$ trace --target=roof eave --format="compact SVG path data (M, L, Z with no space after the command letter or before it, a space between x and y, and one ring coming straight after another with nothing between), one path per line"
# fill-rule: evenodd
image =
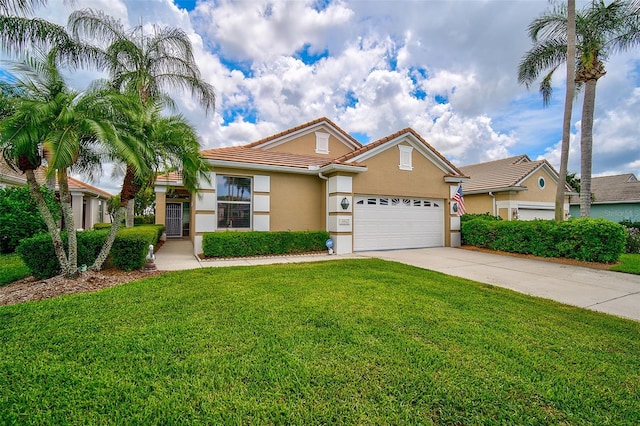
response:
M490 188L483 189L471 190L466 190L464 191L464 195L471 195L488 193L493 192L497 192L520 191L526 191L527 189L526 187L512 186L508 187Z

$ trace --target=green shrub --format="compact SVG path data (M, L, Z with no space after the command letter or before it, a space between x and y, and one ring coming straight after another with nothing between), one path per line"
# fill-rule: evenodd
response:
M93 229L95 230L99 230L110 229L112 225L111 223L107 223L101 222L102 223L98 223L94 224Z
M31 237L41 232L46 232L47 228L31 196L27 187L12 187L0 189L0 253L13 253L21 240L27 238ZM55 193L44 186L41 188L47 205L52 212L57 221L60 217L60 208L55 199Z
M143 225L143 226L119 230L114 241L110 254L110 263L121 270L131 270L143 267L149 244L156 245L164 229L164 225ZM60 266L54 251L50 235L44 233L22 240L16 251L21 257L33 276L39 279L49 278L60 273ZM77 233L78 251L78 267L84 265L88 266L92 265L106 240L108 230L90 230ZM61 235L67 251L67 240L66 233L64 231Z
M134 216L134 225L144 225L155 224L155 215L151 214L152 215L148 215Z
M483 220L496 221L501 221L502 219L501 217L492 215L487 212L488 213L476 213L470 214L472 213L466 213L464 214L460 217L461 223L464 222L479 219Z
M324 250L326 241L329 237L329 233L325 231L274 232L236 232L231 231L225 232L205 233L203 237L203 252L206 257L234 257L301 253Z
M462 223L461 227L463 242L467 244L502 251L529 254L545 257L563 257L572 258L584 261L607 262L616 261L623 252L627 238L624 227L611 221L600 219L582 218L561 222L537 220L533 221L499 221L473 220Z
M110 253L111 264L117 268L122 270L129 271L142 268L145 264L149 245L156 245L164 229L164 225L144 225L136 227L119 229Z
M16 250L34 277L41 279L49 278L60 273L60 265L54 251L52 240L49 234L42 233L31 238L24 239L19 245ZM106 238L106 231L83 231L77 233L78 258L77 259L78 266L85 265L90 266L95 260ZM65 248L65 252L68 248L67 243L67 234L63 232L61 235Z

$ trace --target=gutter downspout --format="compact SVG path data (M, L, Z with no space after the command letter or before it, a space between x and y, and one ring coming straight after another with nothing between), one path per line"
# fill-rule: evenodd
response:
M323 175L322 172L318 172L318 177L322 179L326 182L325 185L325 230L329 232L329 205L328 207L329 199L329 191L328 184L329 178Z
M494 193L490 191L488 194L492 197L493 201L492 199L493 216L496 216L496 198Z

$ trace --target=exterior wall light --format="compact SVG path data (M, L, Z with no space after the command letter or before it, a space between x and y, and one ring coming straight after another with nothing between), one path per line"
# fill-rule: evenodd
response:
M348 209L350 204L349 205L349 200L345 197L344 197L341 202L340 204L343 210L347 210Z

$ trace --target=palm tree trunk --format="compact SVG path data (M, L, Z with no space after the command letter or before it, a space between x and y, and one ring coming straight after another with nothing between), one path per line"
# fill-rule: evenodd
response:
M64 275L70 278L75 278L78 272L77 263L77 256L78 252L77 247L76 228L71 203L71 199L68 186L68 178L66 169L60 169L58 172L58 181L60 196L61 207L67 233L68 245L68 269Z
M134 225L134 223L135 199L127 200L125 227L128 228L132 228Z
M582 114L581 137L581 180L580 203L580 213L581 217L589 217L590 213L591 199L591 182L593 131L593 125L595 105L595 100L597 79L590 79L585 82L585 89Z
M136 177L134 169L131 165L127 165L121 193L121 202L125 203L127 213L126 222L126 227L128 228L133 227L134 200L141 187L140 185L136 183Z
M565 186L568 168L568 160L570 148L571 120L573 104L573 100L575 95L576 57L576 35L575 12L575 0L568 0L567 40L566 83L565 103L564 110L559 177L556 190L555 205L555 221L563 221L565 218L564 208L565 200Z
M93 264L89 269L93 271L100 271L102 268L109 254L119 228L126 211L126 208L120 206L116 212L110 231L101 250Z
M36 179L34 171L29 169L25 171L30 194L34 200L51 236L55 254L59 262L63 274L67 274L69 267L69 263L64 249L64 245L61 236L60 231L52 214L48 208L41 192L40 187Z

